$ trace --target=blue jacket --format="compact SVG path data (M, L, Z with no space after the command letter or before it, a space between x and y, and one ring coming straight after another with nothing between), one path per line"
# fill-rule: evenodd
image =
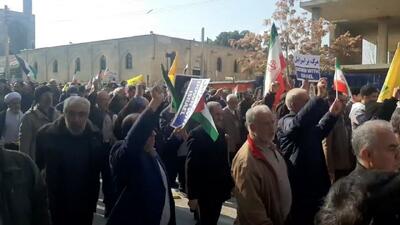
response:
M148 108L138 117L123 141L116 144L111 151L110 160L113 178L119 196L108 221L107 225L159 225L161 219L165 198L165 189L158 163L162 164L158 156L152 156L145 151L144 147L149 137L155 128L158 122L160 110L154 112ZM171 215L169 225L175 225L175 212L174 201L170 189L168 188Z
M330 186L330 180L322 147L322 141L330 132L336 122L337 118L328 112L329 105L324 99L316 97L309 100L307 104L297 113L291 112L279 120L277 131L277 140L281 151L288 165L289 171L289 176L293 193L292 210L291 214L293 220L299 222L296 224L312 224L314 215L322 204L322 200L329 190Z

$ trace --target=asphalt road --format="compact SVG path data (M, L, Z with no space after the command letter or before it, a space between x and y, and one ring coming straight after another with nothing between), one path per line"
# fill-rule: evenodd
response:
M194 219L193 220L193 215L190 211L187 205L188 200L182 195L178 192L173 191L174 198L175 202L175 208L177 221L177 225L195 225L196 223ZM218 224L223 225L232 225L236 216L236 204L233 198L225 203L222 209ZM102 202L102 195L101 195L97 205L97 211L94 217L93 225L105 225L107 220L103 218L104 213L104 205Z

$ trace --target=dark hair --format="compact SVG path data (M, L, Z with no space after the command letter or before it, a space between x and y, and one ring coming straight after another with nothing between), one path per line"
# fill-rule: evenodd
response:
M374 225L381 224L387 224L383 223L376 223L376 219L381 218L382 215L389 216L386 212L390 211L389 208L397 207L392 204L388 205L385 210L381 210L382 204L377 204L382 202L390 193L386 193L382 194L382 190L391 190L393 185L391 180L395 181L397 180L393 178L395 174L386 172L367 170L360 170L348 176L337 181L331 188L322 207L315 217L314 225L370 225L372 220ZM388 183L390 184L389 188L386 188Z
M43 85L39 85L41 86L36 87L34 91L34 98L36 99L34 99L36 103L38 103L40 99L40 98L43 94L47 92L51 92L51 88L47 86Z
M371 84L367 84L367 85L362 86L360 90L361 97L362 96L369 96L373 94L373 93L377 93L379 92L377 88L376 88L372 85Z
M117 94L118 95L114 95L110 100L109 105L109 110L114 114L119 114L119 112L123 109L126 104L127 100L128 100L126 96L124 96Z
M133 113L141 113L146 107L148 104L148 100L143 97L134 97L125 105L119 113L116 120L114 124L114 133L115 137L119 140L122 140L124 137L121 131L122 125L122 123L126 116Z
M360 93L360 88L359 88L353 87L355 88L351 88L351 91L352 95L359 95Z

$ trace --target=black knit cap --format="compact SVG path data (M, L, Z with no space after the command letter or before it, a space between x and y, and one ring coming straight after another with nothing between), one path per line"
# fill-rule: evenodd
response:
M40 98L43 94L47 92L51 92L51 88L47 86L43 85L39 85L41 86L36 87L34 92L35 102L39 102Z

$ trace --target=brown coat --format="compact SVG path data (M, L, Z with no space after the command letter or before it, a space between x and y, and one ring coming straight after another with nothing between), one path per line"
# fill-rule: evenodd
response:
M26 112L22 118L19 134L20 142L20 151L28 155L35 161L36 157L36 136L39 129L44 125L52 122L56 120L60 115L56 110L52 109L52 118L50 118L35 107Z
M277 175L270 164L267 161L260 158L250 150L249 143L245 141L245 143L236 155L233 161L232 170L233 177L235 181L235 194L238 204L238 210L237 219L240 225L280 225L284 224L285 216L284 216L280 206L280 193ZM279 156L282 160L284 159Z
M236 109L236 115L233 115L228 106L223 109L223 128L226 133L229 136L227 140L228 150L228 152L232 153L236 153L239 149L240 147L243 143L241 136L241 123L238 111Z

